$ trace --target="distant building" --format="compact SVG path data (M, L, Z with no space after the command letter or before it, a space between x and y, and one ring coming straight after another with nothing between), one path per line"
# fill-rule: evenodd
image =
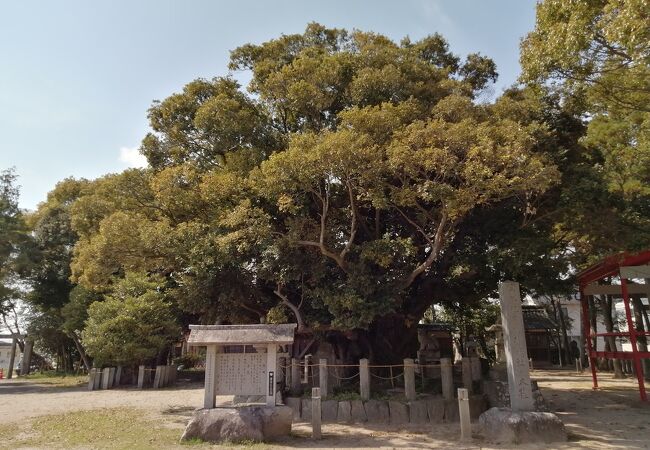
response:
M557 332L558 325L549 316L545 308L540 306L528 305L523 305L522 309L528 355L533 362L533 367L547 367L553 365L555 349L557 349L556 340L554 340L554 336Z

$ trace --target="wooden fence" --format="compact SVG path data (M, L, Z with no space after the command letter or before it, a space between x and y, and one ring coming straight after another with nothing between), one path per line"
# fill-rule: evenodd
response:
M403 364L389 365L371 365L367 359L361 359L358 364L331 364L325 359L320 359L317 363L313 363L308 355L303 361L295 358L281 360L279 366L283 370L283 374L286 384L293 395L298 395L302 392L303 388L320 387L320 397L325 398L333 394L333 386L344 383L348 385L356 384L361 400L369 400L372 385L390 384L390 388L402 387L407 400L416 400L416 382L420 382L424 387L426 379L440 379L440 390L444 399L450 400L454 398L454 371L461 376L462 385L470 394L476 391L477 384L481 379L481 365L479 357L464 357L459 364L453 365L450 358L440 358L440 364L420 364L409 358L403 360Z

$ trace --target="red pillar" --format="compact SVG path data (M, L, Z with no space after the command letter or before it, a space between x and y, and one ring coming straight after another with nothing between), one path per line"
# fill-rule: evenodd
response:
M642 401L647 401L647 396L646 394L643 376L643 372L637 346L637 330L633 323L629 303L629 297L627 283L627 279L621 277L621 284L628 329L632 348L632 354L639 387L639 393Z

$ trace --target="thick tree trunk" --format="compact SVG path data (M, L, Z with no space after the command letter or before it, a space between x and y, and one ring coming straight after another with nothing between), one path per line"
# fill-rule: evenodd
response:
M382 364L396 364L402 362L405 357L415 357L419 347L417 336L417 322L411 322L408 318L401 314L392 314L377 319L372 325L368 333L369 342L373 350L374 357L374 362Z
M557 331L558 351L559 364L562 368L566 362L565 356L569 346L565 346L562 340L560 335L560 331ZM560 322L561 309L558 305L558 303L555 299L551 297L551 303L553 310L554 315Z
M74 344L82 359L84 365L87 371L90 372L92 365L90 360L85 352L85 350L82 345L78 337L74 331L68 333L69 337L73 340Z
M644 307L640 296L635 295L631 297L633 308L635 327L636 331L641 332L645 331L643 320L643 313ZM647 338L645 335L637 335L637 344L639 352L648 352ZM643 359L642 361L645 378L646 380L650 380L650 359Z
M566 320L562 311L561 304L558 300L558 308L560 327L561 332L563 340L564 351L566 364L569 365L573 364L571 352L571 348L568 337L566 324Z
M589 296L588 299L589 323L590 323L590 333L592 336L592 343L591 343L593 351L597 351L597 337L592 335L597 331L597 320L596 307L595 302L593 296Z

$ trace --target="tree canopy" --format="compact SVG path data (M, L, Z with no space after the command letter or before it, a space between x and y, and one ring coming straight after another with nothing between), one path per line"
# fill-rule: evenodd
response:
M588 126L582 142L588 152L592 170L598 173L595 181L606 188L599 193L594 192L600 189L576 190L573 195L577 197L590 192L579 200L582 205L592 202L600 211L599 218L577 217L596 226L581 224L578 233L595 259L616 251L646 248L650 243L650 65L650 27L648 23L648 2L644 0L625 1L621 0L571 1L546 0L538 3L536 27L522 43L521 61L523 69L522 80L529 83L544 84L556 91L564 103L577 114L582 114ZM607 226L602 226L603 217Z
M25 272L32 288L29 298L43 333L72 342L81 356L86 351L100 363L134 364L161 357L187 323L241 323L296 320L300 330L360 337L367 357L394 362L411 352L416 336L416 325L435 302L467 331L481 325L488 299L502 279L517 279L527 290L554 295L571 290L570 269L615 249L634 249L650 243L648 220L648 113L645 109L647 57L640 2L545 2L539 3L537 26L522 44L523 85L510 88L491 102L483 94L497 78L495 62L481 54L454 56L442 35L397 42L377 33L331 29L312 22L302 34L284 35L260 44L247 44L231 51L230 71L247 71L251 82L244 88L230 76L190 81L181 91L153 104L148 113L151 129L140 145L150 167L106 175L93 181L68 179L60 183L28 219L32 231L31 268ZM625 80L613 87L615 77Z
M181 309L202 321L257 321L289 316L303 329L366 330L372 340L387 339L381 329L394 328L394 356L415 338L415 325L433 301L477 301L494 291L498 279L515 270L524 275L519 262L505 256L515 247L522 250L521 258L536 252L541 257L553 249L549 222L531 223L536 211L562 179L562 156L556 144L558 133L543 122L554 101L532 91L513 91L493 104L478 103L477 96L497 75L493 61L476 53L463 60L451 53L441 35L397 43L375 33L330 29L311 23L303 34L283 36L259 45L246 45L232 51L230 69L252 72L247 95L231 77L192 81L181 92L154 104L148 113L153 131L141 143L151 167L106 176L88 184L70 208L72 229L79 235L72 261L72 280L92 290L108 293L127 271L165 276L169 295ZM538 247L523 246L524 236L537 236Z

